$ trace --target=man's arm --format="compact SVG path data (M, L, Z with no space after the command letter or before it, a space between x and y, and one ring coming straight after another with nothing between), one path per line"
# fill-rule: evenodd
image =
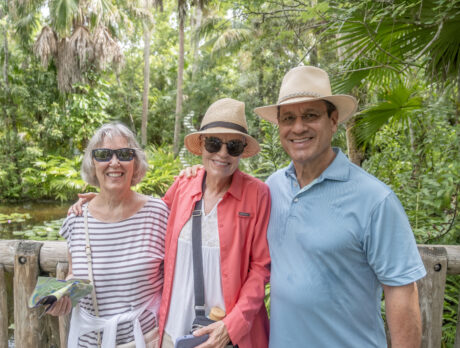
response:
M391 344L393 348L419 348L421 344L421 338L422 328L417 286L415 282L402 286L394 286L382 285L384 290L385 300L386 316L391 338Z

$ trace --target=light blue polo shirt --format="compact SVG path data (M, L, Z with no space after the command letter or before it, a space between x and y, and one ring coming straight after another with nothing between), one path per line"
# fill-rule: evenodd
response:
M271 257L271 275L270 348L299 347L386 347L386 339L380 309L382 290L381 283L392 286L406 285L421 278L426 274L404 209L391 189L380 181L349 161L340 150L334 149L337 155L328 168L313 182L300 190L297 181L293 164L276 172L268 178L272 201L270 222L267 233Z

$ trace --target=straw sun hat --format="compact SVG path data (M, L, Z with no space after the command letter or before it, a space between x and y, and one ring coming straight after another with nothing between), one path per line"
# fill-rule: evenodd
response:
M310 101L321 100L326 100L334 104L338 112L338 122L343 123L354 114L357 108L357 101L353 96L347 95L332 95L328 74L322 69L310 66L301 66L292 69L284 76L280 90L277 104L255 108L254 112L264 119L272 123L277 124L277 120L278 106L301 103Z
M248 134L248 128L245 115L245 103L230 98L226 98L215 101L207 110L202 120L200 129L196 132L190 133L185 137L184 142L187 149L192 153L196 155L202 155L200 136L208 134L232 134L244 136L247 144L242 155L243 159L257 154L260 150L258 142Z

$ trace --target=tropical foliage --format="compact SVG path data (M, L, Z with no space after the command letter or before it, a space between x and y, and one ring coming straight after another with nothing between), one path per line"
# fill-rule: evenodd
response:
M460 0L387 0L313 1L303 0L241 1L55 0L8 0L0 4L0 62L2 69L0 84L0 199L4 202L47 199L72 201L77 192L95 189L85 186L79 175L81 156L88 139L101 124L114 120L124 122L138 135L149 156L150 171L136 189L147 194L162 195L182 166L176 154L188 129L181 126L184 117L197 128L208 106L218 98L231 97L244 101L251 134L261 142L260 156L242 161L240 168L262 179L290 162L279 143L276 127L258 119L252 111L255 106L274 104L282 77L288 69L301 64L319 66L330 72L334 93L352 93L359 101L359 114L336 133L334 144L348 153L350 158L390 186L397 194L406 210L418 243L460 243L459 209L460 175L460 91ZM459 280L450 279L447 287L444 333L444 344L451 342L458 295L451 293ZM181 159L190 164L198 162L199 158L182 153Z

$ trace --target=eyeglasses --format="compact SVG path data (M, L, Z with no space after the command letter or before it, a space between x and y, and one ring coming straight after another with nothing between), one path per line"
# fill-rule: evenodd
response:
M278 121L279 125L286 126L291 126L295 124L298 117L300 117L302 121L303 124L307 124L317 120L322 116L322 113L314 112L308 112L304 114L299 116L298 116L288 113L284 115L279 115L278 117Z
M107 162L111 160L113 156L114 152L119 161L132 161L135 155L135 150L130 148L112 149L101 148L99 149L93 149L92 151L92 155L95 160L99 162Z
M227 142L223 142L220 138L214 137L205 137L205 148L208 152L213 153L219 152L223 144L226 144L228 154L234 157L240 156L243 153L244 149L247 145L242 140L236 139L230 140Z

